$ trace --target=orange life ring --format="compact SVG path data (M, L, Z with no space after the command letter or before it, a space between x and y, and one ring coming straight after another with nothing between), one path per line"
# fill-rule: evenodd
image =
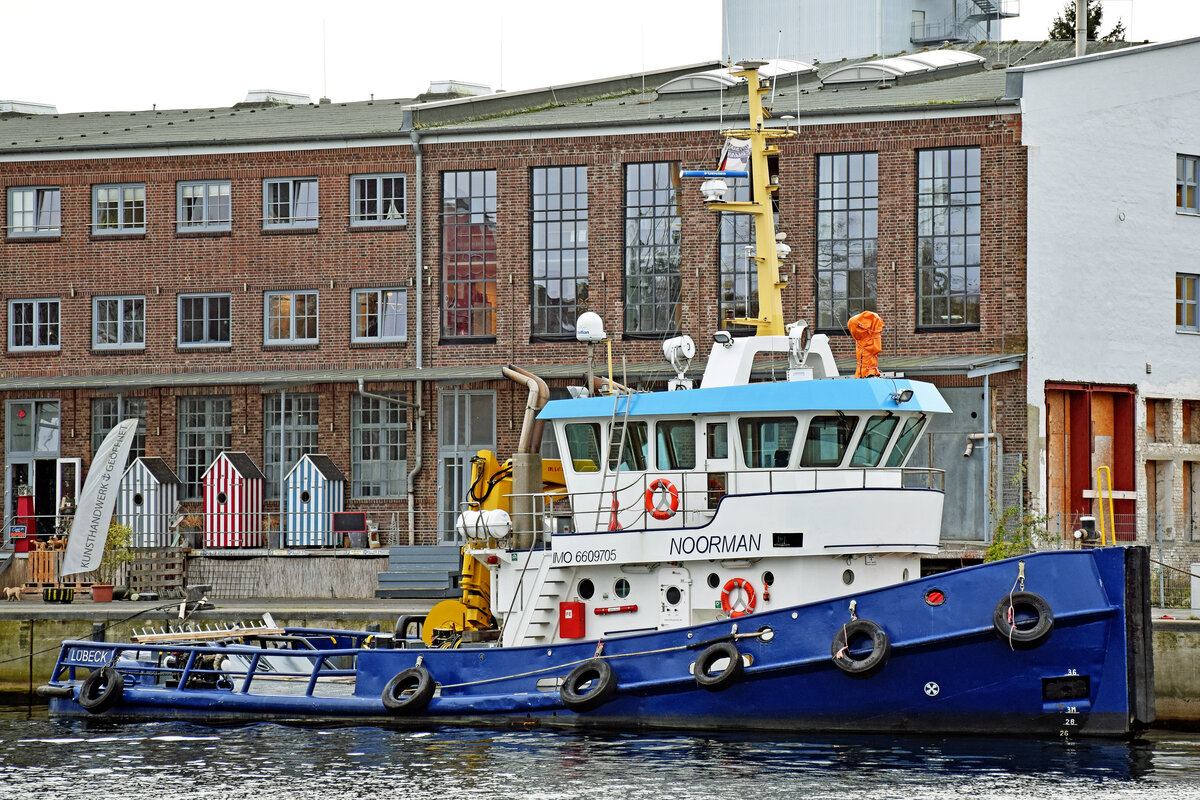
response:
M660 478L652 482L645 494L645 507L653 518L661 520L669 519L675 515L679 507L679 496L677 488L668 480ZM657 502L659 490L665 490L669 496L667 507L659 507Z
M753 585L747 580L740 578L732 578L724 585L721 597L721 607L729 616L734 618L752 614L756 607L756 595ZM743 590L746 596L744 610L735 610L731 605L729 597L731 590L738 588Z

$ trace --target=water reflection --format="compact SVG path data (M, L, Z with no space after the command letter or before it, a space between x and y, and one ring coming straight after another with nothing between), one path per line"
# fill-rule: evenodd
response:
M318 798L364 796L407 798L643 798L826 798L830 797L947 799L1116 797L1168 799L1200 796L1200 736L1159 732L1134 743L1088 740L1067 743L1008 739L865 736L704 736L556 731L541 729L495 730L444 728L431 730L267 724L213 727L180 722L116 725L97 719L67 721L47 719L43 710L0 710L0 783L9 797L234 798Z

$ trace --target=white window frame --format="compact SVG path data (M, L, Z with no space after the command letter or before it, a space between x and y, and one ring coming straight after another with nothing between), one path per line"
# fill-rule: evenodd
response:
M350 179L350 227L404 227L407 223L407 176L403 173L353 174ZM389 179L399 179L402 191L398 198L390 198L394 201L399 200L399 208L395 209L399 216L391 217L392 209L380 209L370 215L361 213L360 206L362 199L360 193L362 184L373 182L376 188L375 200L381 203L383 195L383 181Z
M54 237L61 235L61 186L14 186L7 189L7 237L14 238ZM22 209L21 214L33 214L33 225L16 224L15 215L15 195L29 193L32 197L33 209ZM54 219L53 224L42 225L39 221L44 213L50 213ZM48 210L45 206L46 200L52 194L57 200Z
M49 352L61 350L61 302L59 298L15 298L8 301L8 350L15 352L32 352L36 351ZM23 345L19 346L14 344L14 307L19 304L31 304L33 313L32 327L36 343L32 345ZM44 326L53 326L46 329L52 330L54 342L50 344L42 343L40 333ZM54 323L45 322L44 316L51 306L56 310Z
M98 296L93 298L92 309L92 348L99 350L124 350L145 348L146 321L146 301L144 295L116 295L114 296ZM103 342L99 336L100 316L100 307L101 303L115 303L117 312L115 322L118 340L114 342ZM140 301L140 318L132 321L140 324L140 339L128 341L124 340L126 323L130 320L126 320L126 301Z
M98 184L92 186L92 234L99 235L145 234L146 230L146 183L132 182L130 183ZM101 227L100 218L99 199L102 191L117 190L117 223L115 227ZM135 213L140 202L140 224L126 221L126 214ZM126 194L131 191L135 194L131 199Z
M319 293L315 290L299 290L267 292L264 296L264 344L276 345L315 344L319 342ZM313 316L315 329L312 337L297 336L296 298L310 294L314 303ZM285 297L290 299L288 317L288 337L271 338L272 301ZM282 314L275 317L282 318Z
M302 178L281 178L267 179L263 181L263 230L316 229L319 224L319 183L317 177L306 177ZM272 221L271 209L271 187L284 185L289 186L289 194L287 203L288 215L285 221ZM311 216L296 217L296 204L300 186L311 182L313 189L312 203L316 205L315 214Z
M180 348L230 347L232 338L232 301L230 293L189 293L177 295L177 321L176 344ZM193 300L199 298L205 301L203 324L205 332L205 340L198 342L185 342L183 334L184 319L183 310L183 304L185 300ZM229 300L229 339L224 341L207 339L207 332L210 325L214 320L211 314L210 301L222 298Z
M206 180L182 181L177 183L177 199L176 222L177 232L218 231L230 231L232 211L231 184L230 180ZM185 216L184 194L186 190L198 187L204 189L200 194L201 221L188 220ZM227 219L214 219L212 215L211 202L213 188L217 189L219 194L225 197L227 208Z
M400 287L387 287L385 288L355 289L351 294L351 339L352 343L403 342L407 341L407 289ZM360 301L372 295L375 297L376 308L372 314L375 318L377 335L367 335L360 333L360 322L366 315L360 312ZM385 329L386 311L391 305L385 305L385 295L396 293L399 306L398 316L400 333L396 335L387 335L381 332Z

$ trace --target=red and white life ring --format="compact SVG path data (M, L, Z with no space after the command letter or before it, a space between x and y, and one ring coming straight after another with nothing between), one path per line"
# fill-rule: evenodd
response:
M677 488L668 480L660 478L652 482L645 494L645 505L646 509L654 519L665 520L671 518L677 513L679 506L679 494ZM665 492L665 496L661 496L659 492ZM660 504L660 499L666 500Z
M734 618L752 614L756 607L756 595L753 585L747 580L740 578L732 578L724 585L721 597L721 606L723 611ZM745 594L743 610L736 610L730 600L730 593L735 589L741 589Z

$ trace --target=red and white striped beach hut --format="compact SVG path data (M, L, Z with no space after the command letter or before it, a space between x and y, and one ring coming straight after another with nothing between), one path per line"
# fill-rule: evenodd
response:
M262 547L263 505L265 476L245 452L225 452L220 455L205 472L203 478L204 495L205 547Z

